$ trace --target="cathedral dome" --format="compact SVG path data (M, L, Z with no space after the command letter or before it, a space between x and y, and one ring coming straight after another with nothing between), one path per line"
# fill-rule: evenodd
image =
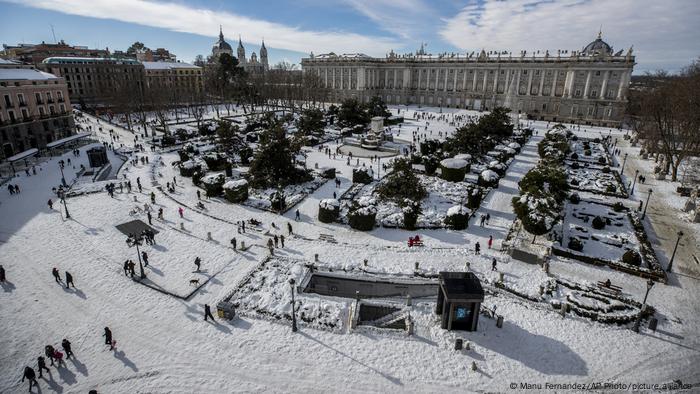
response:
M588 44L583 50L583 54L588 55L611 55L613 51L612 47L604 41L602 40L600 32L596 40Z
M215 43L212 49L213 54L214 53L232 53L232 47L225 41L221 27L220 26L220 31L219 38Z

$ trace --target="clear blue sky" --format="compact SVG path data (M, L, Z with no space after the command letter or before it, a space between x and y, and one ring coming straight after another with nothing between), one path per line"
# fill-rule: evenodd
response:
M54 26L56 37L74 45L124 50L135 41L142 41L150 48L166 47L184 61L192 61L197 54L208 55L222 23L227 40L234 48L240 34L246 47L246 55L259 50L260 42L264 37L272 64L285 59L295 64L309 52L364 53L381 57L391 49L400 53L414 50L426 41L430 52L467 52L482 50L536 50L579 49L594 39L601 26L604 39L617 50L633 46L637 60L636 73L663 68L675 71L700 56L700 30L696 26L700 16L700 0L675 0L664 2L649 0L510 0L506 2L491 0L338 0L252 1L232 0L0 0L0 40L5 44L53 42L50 24Z

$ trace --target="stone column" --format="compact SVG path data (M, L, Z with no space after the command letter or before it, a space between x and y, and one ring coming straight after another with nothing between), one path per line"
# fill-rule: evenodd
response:
M408 68L404 68L403 71L403 89L410 89L411 87L411 70Z
M556 88L558 80L558 76L559 70L555 70L552 86L550 94L550 96L555 97L556 95Z
M624 89L627 79L628 71L622 71L620 76L620 80L618 88L618 90L616 98L617 100L621 100Z
M590 83L592 75L592 70L588 70L587 73L586 80L584 88L583 96L584 98L588 98L589 89L590 87Z
M538 96L542 96L543 86L544 86L545 74L545 70L541 70L540 73L540 82L538 92Z
M393 89L395 90L397 89L398 69L394 69L393 72Z
M363 68L358 68L357 71L357 80L356 89L359 90L363 90L365 85L365 69Z
M518 92L520 91L519 86L520 88L520 81L521 73L521 69L518 69L516 76L516 86L515 84L516 96L521 94Z
M483 87L482 91L485 92L487 91L488 73L488 70L484 70L484 74Z
M573 90L574 74L575 72L572 70L568 70L567 73L565 87L565 94L567 98L571 98L573 93L572 90Z
M606 70L604 74L604 77L599 96L600 99L605 99L608 82L610 73L610 70Z
M530 69L529 71L529 75L527 89L526 95L530 95L531 94L531 90L532 82L533 78L534 70Z
M509 85L511 78L511 71L513 70L507 69L505 71L504 94L507 94L509 89Z
M497 89L499 77L500 70L498 68L495 72L494 82L493 87L493 93L496 94L498 89Z
M452 71L454 72L453 85L453 92L456 92L457 90L457 85L458 71L459 70L455 69Z
M443 91L446 92L448 91L448 87L449 73L450 69L446 69L444 70L445 74L445 82L444 86Z
M467 80L468 70L466 67L464 70L464 74L462 84L462 91L466 91L467 89Z
M436 69L435 76L435 84L434 91L437 92L439 88L439 81L440 73L440 69Z
M476 91L477 81L477 74L479 69L478 68L474 70L474 75L472 84L472 88L471 91L474 92Z

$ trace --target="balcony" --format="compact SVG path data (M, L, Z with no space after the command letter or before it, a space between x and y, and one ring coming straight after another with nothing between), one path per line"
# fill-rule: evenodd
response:
M19 107L27 107L27 103L23 101L20 101L19 103Z

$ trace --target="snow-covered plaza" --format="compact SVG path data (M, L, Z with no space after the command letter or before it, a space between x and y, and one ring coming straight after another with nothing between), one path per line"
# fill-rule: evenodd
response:
M551 231L563 235L563 242L543 236L534 239L517 228L512 199L520 195L518 182L539 163L538 145L554 124L522 119L520 125L533 131L516 150L503 146L502 162L475 161L457 184L424 174L418 176L428 191L414 230L402 229L404 211L395 204L376 205L377 228L360 232L348 226L348 210L372 197L387 169L381 165L405 154L383 152L375 159L333 136L321 145L302 147L304 165L316 172L307 185L287 192L286 209L279 213L268 200L275 189L251 188L246 203L232 203L222 196L210 197L181 172L181 148L163 148L115 123L80 112L75 121L91 139L53 156L36 158L14 176L0 179L0 263L7 274L0 293L0 393L25 392L21 369L36 362L47 344L59 348L63 338L70 339L75 355L37 381L42 392L158 393L299 392L482 392L591 390L608 393L616 383L632 391L698 390L700 379L700 252L700 223L693 223L676 189L681 183L653 178L654 159L643 159L626 130L565 125L572 133L570 145L580 159L565 161L568 179L581 202L565 201L565 219ZM440 272L474 272L484 291L477 331L444 330L435 311L437 297L382 297L367 300L318 294L301 287L312 273L436 284ZM397 146L428 139L443 140L478 111L390 105L391 115L404 117L404 123L386 128ZM138 219L156 231L154 243L138 246L149 258L140 279L137 252L115 226ZM355 317L362 302L390 307L410 329L358 323ZM114 143L107 151L112 170L103 181L75 175L88 164L87 149ZM461 231L442 224L475 188L483 193L477 205L466 209L470 225ZM555 249L543 265L512 257L516 248L535 254L545 249ZM638 269L620 262L626 249L634 250L646 266ZM338 200L338 217L328 222L319 221L319 205L333 207ZM588 218L608 216L607 227L593 238ZM64 204L51 189L61 185L61 159L66 183L71 186ZM222 318L215 309L223 304L236 306L234 319ZM105 326L112 330L117 347L111 351L102 334ZM366 186L352 181L358 170L371 174ZM636 208L654 190L642 220ZM670 273L666 271L680 230L682 234ZM581 252L566 246L572 236L580 237ZM136 262L136 275L129 274L123 263L130 259ZM211 306L215 321L204 321L204 304ZM65 288L65 272L71 272L75 287ZM334 168L334 179L323 179L322 170ZM614 178L609 171L619 171L625 154L624 174ZM635 180L635 174L649 174L643 185ZM203 141L197 148L204 157L209 148ZM104 190L109 183L117 184L112 196ZM295 313L298 331L293 332L290 314ZM644 318L636 322L647 294ZM599 259L592 263L577 259L577 255ZM54 266L60 273L60 282L50 275ZM407 244L418 234L421 246ZM18 186L20 193L9 193L8 185ZM495 185L484 175L494 173Z

